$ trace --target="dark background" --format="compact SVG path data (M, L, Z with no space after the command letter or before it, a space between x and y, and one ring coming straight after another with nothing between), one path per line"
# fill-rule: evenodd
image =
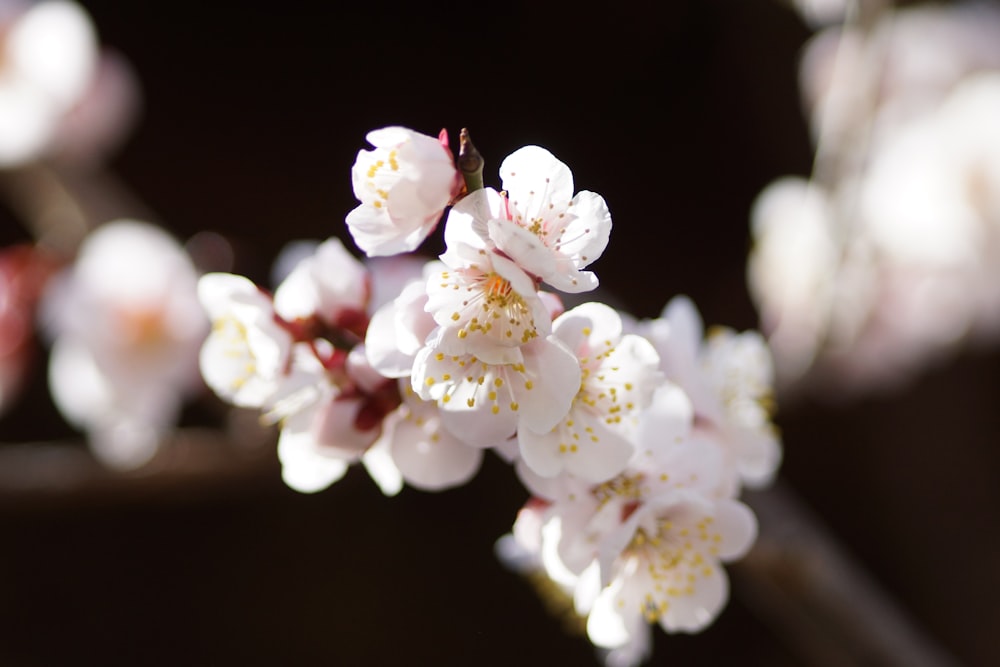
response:
M221 232L235 244L236 270L264 283L277 249L291 239L347 236L342 217L355 205L348 172L367 130L398 123L429 134L468 127L486 160L486 181L496 186L499 161L522 144L544 145L572 168L578 189L596 190L609 202L615 225L608 251L594 266L604 286L638 317L655 316L672 295L687 293L708 322L744 329L758 326L744 283L749 204L766 183L787 173L808 174L811 151L796 88L797 53L810 32L790 9L769 0L605 3L595 9L527 3L447 4L326 3L320 11L292 3L87 2L104 42L127 55L142 82L145 104L140 123L109 167L181 240L205 229ZM183 485L135 484L102 492L5 496L0 512L0 664L28 667L55 665L496 664L596 664L588 641L565 633L528 586L493 557L493 542L508 529L526 494L505 465L490 457L479 477L462 489L434 495L406 489L397 498L385 499L360 468L318 496L298 495L281 485L276 463ZM782 475L927 634L968 665L998 665L1000 518L1000 353L968 352L898 393L835 403L801 400L778 409L787 453ZM737 593L716 624L696 637L657 635L653 665L807 665L780 635L757 619ZM3 440L68 437L37 377L19 407L0 422Z

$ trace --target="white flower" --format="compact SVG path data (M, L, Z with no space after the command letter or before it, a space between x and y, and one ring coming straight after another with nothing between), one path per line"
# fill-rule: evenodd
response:
M440 257L446 268L428 278L427 287L428 300L425 307L439 326L434 345L440 353L460 356L471 354L488 363L517 363L521 361L520 346L551 331L551 318L545 302L538 296L535 284L516 264L503 256L461 243L450 243L447 252Z
M584 303L561 315L553 324L553 335L574 352L580 364L582 379L568 414L553 430L539 433L527 428L517 431L523 461L541 476L554 476L563 471L592 483L602 482L622 472L634 453L634 430L636 417L647 405L662 376L658 369L659 359L651 343L636 335L622 333L621 319L613 309L601 303Z
M274 308L276 313L288 322L316 317L327 325L348 330L363 329L367 323L366 310L370 294L370 278L367 268L349 253L338 238L333 237L318 245L311 254L301 259L276 289L274 296Z
M588 635L597 646L613 651L606 659L623 664L634 664L651 649L649 623L658 622L667 632L696 632L708 625L720 611L728 596L728 581L721 564L742 556L756 537L756 519L747 507L720 492L726 485L728 463L721 449L685 435L682 424L665 424L682 437L652 451L642 451L621 475L595 486L568 475L542 479L519 461L517 473L534 496L518 515L513 537L505 540L505 555L524 570L544 573L558 591L572 600L575 613L586 619Z
M464 187L461 175L455 168L453 157L447 146L447 135L443 132L438 139L400 127L387 127L368 133L367 140L376 148L359 152L352 170L354 194L362 203L348 214L346 222L356 244L369 256L391 255L415 250L436 226L444 210Z
M685 297L675 297L666 306L660 319L640 325L660 356L662 369L667 377L687 393L693 405L696 431L701 436L719 443L727 453L743 482L755 486L763 486L770 482L780 463L781 457L780 441L769 416L773 390L773 366L769 350L761 335L754 331L738 333L717 326L703 342L703 326L695 305Z
M646 624L656 622L667 632L698 632L714 620L728 598L728 579L721 563L739 558L749 549L756 537L757 523L753 514L744 504L731 500L709 501L695 494L678 492L652 498L638 507L605 544L607 551L601 578L608 583L596 593L587 621L588 636L598 646L614 648L626 645L636 636L644 633Z
M202 347L199 359L202 375L207 385L220 397L237 406L259 408L276 392L291 352L292 336L277 323L271 298L245 277L230 274L213 273L202 276L198 285L199 298L212 323L212 330Z
M526 146L507 157L501 165L500 172L505 193L501 194L489 188L472 193L456 204L449 213L448 226L471 228L487 243L509 257L525 271L564 292L576 293L596 289L598 281L593 272L581 270L601 256L608 242L612 224L610 214L603 198L593 192L581 191L574 196L572 174L567 166L545 149L535 146Z
M93 77L98 57L96 35L89 16L78 3L59 0L47 0L32 5L0 28L0 151L0 167L14 166L37 157L48 148L64 115L82 98Z
M469 354L450 354L440 351L433 345L423 347L415 359L411 383L414 391L423 399L437 401L445 427L467 443L481 447L494 447L510 438L521 427L543 432L549 431L565 416L580 385L581 370L576 357L558 340L550 336L545 338L535 338L517 348L520 361L516 363L489 363Z
M74 266L56 278L43 301L44 326L54 340L49 370L50 389L57 406L70 423L87 431L93 450L105 462L122 467L136 467L152 457L160 440L174 424L184 398L199 389L197 358L208 324L197 298L197 272L180 245L164 231L146 223L119 221L100 226L82 244Z

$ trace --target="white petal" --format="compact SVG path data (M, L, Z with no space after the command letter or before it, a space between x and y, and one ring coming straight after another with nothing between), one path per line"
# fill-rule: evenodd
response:
M465 444L442 427L440 418L435 415L436 409L431 403L430 409L419 410L421 418L419 422L412 417L397 424L391 442L391 456L407 482L417 488L434 491L461 485L470 480L479 469L483 456L482 449L471 447Z
M511 388L519 404L521 418L520 425L537 433L546 433L552 430L567 414L580 385L581 372L579 362L576 357L563 343L553 336L533 340L521 347L524 354L525 379Z
M702 630L715 619L728 599L728 578L723 567L711 567L709 576L699 576L693 587L693 592L689 595L684 595L670 598L671 604L659 620L661 627L668 632L683 632L694 633Z
M349 466L346 461L336 458L322 455L317 452L309 432L296 431L282 430L277 449L279 459L282 465L282 480L291 488L302 493L313 493L325 489L344 476Z
M366 451L361 460L371 478L376 482L383 494L390 497L398 494L403 486L403 476L393 460L389 448L389 441L384 438L380 438Z
M632 638L631 628L636 625L634 621L630 622L626 615L638 615L640 611L625 603L622 595L623 581L617 580L608 587L604 589L595 601L587 619L587 634L589 638L595 645L606 648L613 648L625 645Z
M499 170L502 181L502 188L508 192L512 205L529 220L539 217L547 212L549 203L560 209L564 209L573 196L573 182L572 173L567 166L546 149L536 146L525 146L511 154L502 162Z

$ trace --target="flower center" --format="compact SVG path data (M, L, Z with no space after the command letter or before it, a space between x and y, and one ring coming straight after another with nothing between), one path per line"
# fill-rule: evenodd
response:
M467 318L465 326L458 330L457 334L460 339L466 338L469 334L476 333L489 337L495 343L506 347L524 344L537 336L536 327L529 308L520 294L513 289L510 281L495 273L488 273L477 281L478 298L471 298L461 302ZM455 311L451 318L456 321L463 319L462 315Z

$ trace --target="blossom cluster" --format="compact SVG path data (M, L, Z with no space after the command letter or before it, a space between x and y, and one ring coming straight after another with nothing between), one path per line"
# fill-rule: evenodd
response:
M813 178L784 177L762 190L751 213L755 245L749 258L748 281L775 356L779 387L813 380L813 387L844 393L897 384L970 341L994 340L1000 333L1000 134L996 120L1000 113L1000 10L987 3L957 3L943 6L924 4L885 9L862 24L837 22L817 32L805 45L800 70L802 95L817 153Z
M385 494L396 494L404 484L428 491L464 485L476 474L488 449L510 462L531 495L501 547L501 556L514 567L531 569L550 579L586 621L589 638L617 663L639 662L648 652L651 622L670 632L702 630L720 611L729 590L723 565L747 552L757 534L754 514L738 498L743 485L763 486L774 476L782 453L770 411L772 368L768 349L760 334L718 328L705 337L700 315L687 297L674 297L657 319L639 320L596 300L565 308L561 294L583 295L599 285L590 267L606 249L612 224L606 200L592 191L575 191L572 171L545 148L526 145L503 160L499 170L501 188L482 187L482 163L464 130L458 168L445 131L433 138L399 126L370 132L372 148L360 151L351 173L359 204L345 219L350 235L368 258L361 262L335 237L309 247L298 244L273 292L236 273L208 273L199 280L198 295L213 325L199 356L203 378L216 394L235 405L259 410L263 421L279 425L278 450L284 482L302 492L318 492L340 479L354 463L361 463ZM413 253L443 220L444 253L428 261Z

